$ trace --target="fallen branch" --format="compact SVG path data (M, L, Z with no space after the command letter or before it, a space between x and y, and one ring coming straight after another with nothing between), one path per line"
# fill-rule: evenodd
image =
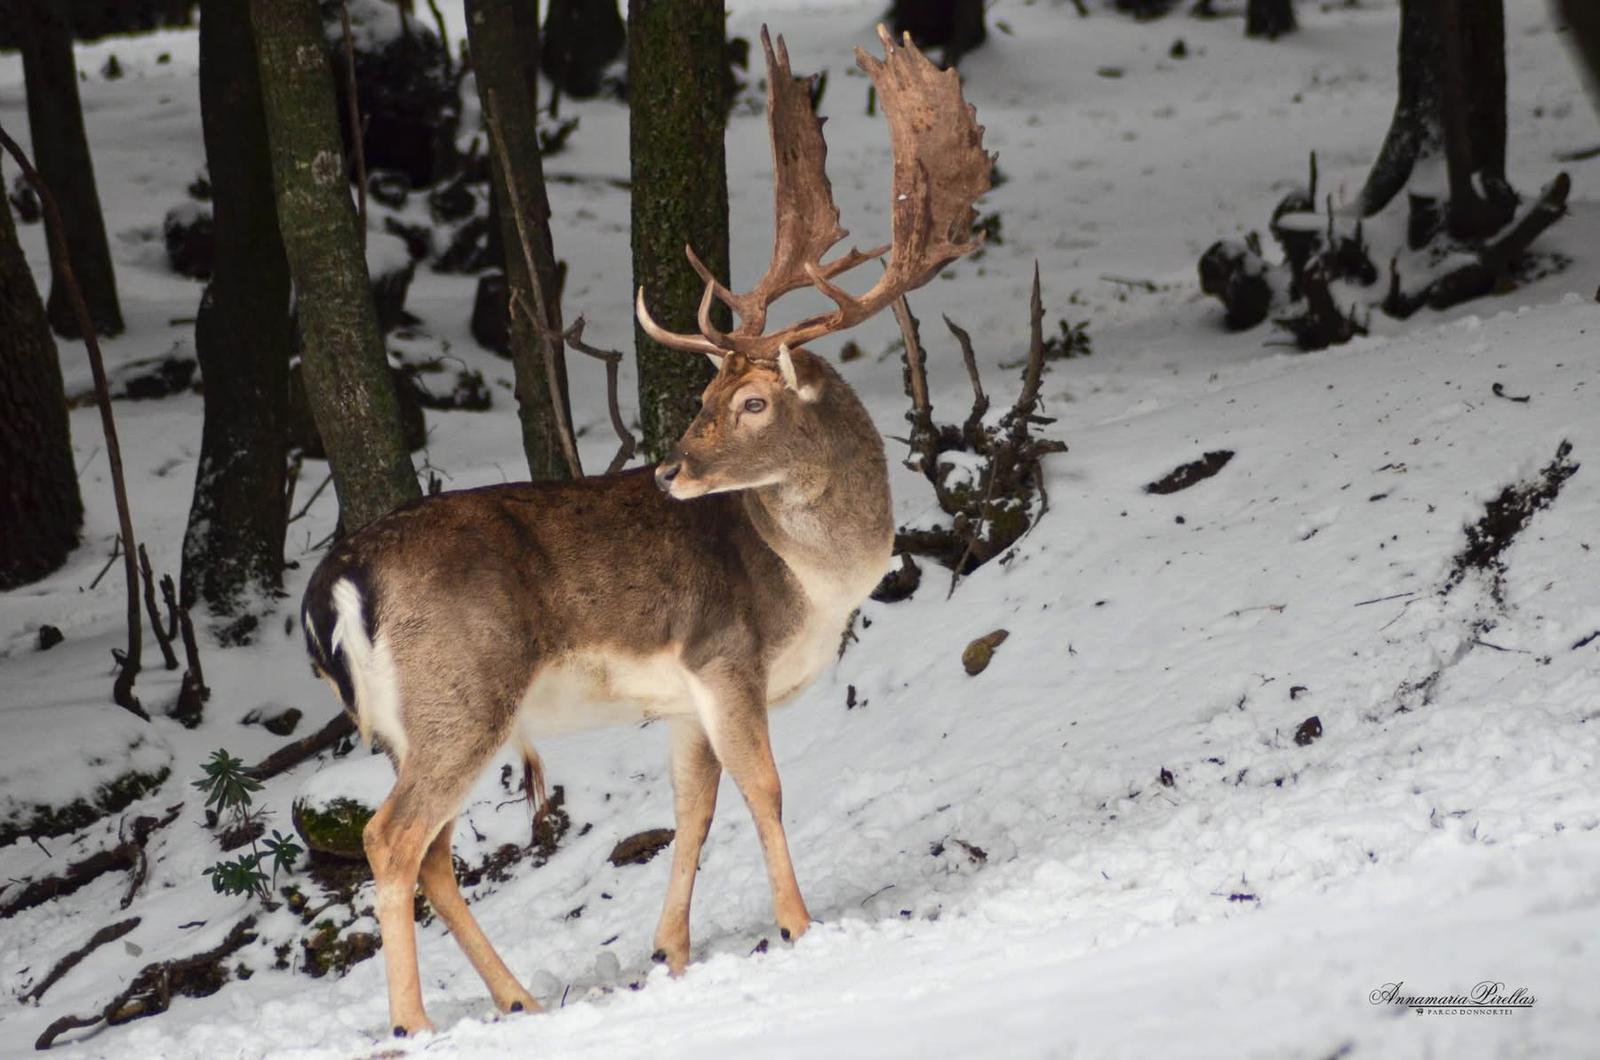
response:
M20 996L20 1000L30 1003L37 1003L50 988L97 948L124 936L140 924L141 918L133 917L101 928L83 945L67 954L28 992Z
M9 918L22 911L74 892L110 871L131 871L133 884L125 894L120 907L126 909L143 877L143 849L151 834L175 820L182 805L171 809L164 818L141 816L134 819L132 837L120 839L118 845L98 852L71 864L60 874L29 881L16 896L0 904L0 919Z
M1476 260L1446 274L1431 283L1426 292L1427 304L1436 309L1443 309L1492 292L1501 281L1512 263L1525 252L1534 239L1566 213L1566 202L1571 186L1570 176L1563 171L1543 189L1535 202L1497 238L1482 247Z
M355 733L355 726L348 714L341 712L320 730L284 746L244 772L255 780L264 780L282 773L337 743L341 739Z
M621 469L636 453L637 445L621 414L618 396L618 369L624 357L620 352L598 348L582 340L586 321L581 315L566 331L558 332L538 320L524 302L513 294L512 307L521 311L529 324L541 333L546 343L560 342L606 364L607 380L606 384L608 411L612 426L619 439L619 448L607 468L606 474L611 474Z
M216 967L222 960L256 939L254 916L247 916L232 928L222 942L212 949L187 957L146 965L126 988L93 1015L85 1016L65 1015L52 1022L34 1043L37 1050L47 1050L61 1034L74 1030L97 1026L102 1023L119 1024L166 1011L174 993L203 997L214 991L221 978ZM210 969L212 976L193 982L188 981L191 973Z
M14 158L41 201L45 214L47 235L53 250L52 260L68 293L88 354L105 439L124 552L127 599L127 648L120 658L121 665L113 686L113 702L146 721L151 720L132 691L140 667L142 638L135 545L120 448L98 336L71 264L62 217L53 194L17 143L0 126L0 144Z

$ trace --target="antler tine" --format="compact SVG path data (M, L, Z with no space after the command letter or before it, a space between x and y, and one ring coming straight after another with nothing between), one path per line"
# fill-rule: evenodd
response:
M736 351L755 358L772 359L781 346L798 347L806 341L856 325L930 279L948 263L982 245L982 235L973 233L976 200L988 190L994 157L984 150L975 108L965 102L956 70L939 70L907 37L898 45L881 24L876 28L886 54L880 60L857 48L857 64L872 78L889 125L894 158L890 245L863 252L856 249L825 265L821 257L848 234L842 227L825 170L826 144L803 82L794 79L782 36L774 45L765 26L760 34L768 68L768 123L774 162L774 251L768 271L748 293L736 294L717 280L689 247L689 262L707 285L698 316L702 337L669 333L650 320L640 292L637 310L643 329L655 340L674 348L714 354ZM836 303L833 312L813 316L771 334L763 334L769 305L781 295L811 285ZM830 281L843 272L890 253L886 271L866 294L857 298ZM714 328L710 315L713 299L720 299L739 316L739 324L728 334Z
M661 345L682 351L703 353L719 359L730 351L705 337L682 334L667 330L657 323L650 314L646 306L644 289L641 285L637 291L635 309L636 317L641 327L649 337ZM702 298L703 304L709 296L711 289L708 285L708 294Z
M881 24L876 28L886 55L880 60L857 48L857 63L872 79L889 126L894 157L891 258L882 277L860 298L828 281L844 269L809 261L802 264L809 282L836 304L834 312L814 316L773 334L741 340L742 328L729 337L744 354L770 357L780 344L796 347L815 338L850 327L882 310L903 294L928 282L946 264L982 245L982 235L973 233L976 200L988 190L994 157L982 148L983 127L977 124L975 108L964 101L956 70L940 70L917 49L908 36L898 45Z

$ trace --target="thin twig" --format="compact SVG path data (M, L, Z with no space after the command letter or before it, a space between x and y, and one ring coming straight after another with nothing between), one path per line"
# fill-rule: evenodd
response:
M161 588L168 607L176 613L187 660L188 672L187 676L192 679L195 690L202 702L209 700L210 692L204 681L198 648L192 623L187 610L178 606L174 585L170 575L164 575L161 580Z
M113 701L148 722L149 717L132 691L140 667L142 638L134 535L111 399L97 334L71 263L63 221L55 197L18 144L0 126L0 144L10 153L35 191L43 207L56 270L68 293L90 362L110 466L124 552L127 599L127 624L128 646L113 686Z
M161 623L161 618L156 599L156 586L150 562L144 544L139 544L138 549L143 582L143 598L150 623L163 657L165 668L170 671L177 669L179 665L170 640L166 635Z
M120 535L115 537L113 551L102 568L89 585L89 589L93 590L99 583L115 562L121 555L121 540Z
M367 175L364 151L365 126L361 119L358 97L353 40L347 0L341 0L340 5L342 32L342 44L346 65L347 106L357 183L357 201L362 247L366 247L367 233ZM405 24L404 8L402 3L401 16L403 29Z
M620 410L618 395L618 372L624 356L618 351L597 348L584 341L583 334L586 323L585 319L580 315L571 327L562 334L565 343L580 352L603 361L606 365L608 411L613 428L619 439L619 449L608 466L606 474L611 474L621 469L637 452L637 442L627 427Z
M536 266L523 203L512 168L499 117L497 96L493 88L486 91L487 104L485 118L490 134L492 148L504 187L506 202L517 230L530 290L534 300L533 312L536 320L548 323L552 320L546 301L540 274ZM575 440L566 416L557 366L561 348L550 340L547 328L536 329L542 351L550 401L560 443L573 478L583 477ZM510 301L515 305L518 293L513 288Z
M427 0L428 6L434 19L439 35L444 64L446 78L455 84L455 73L449 43L449 39L445 20L435 0Z
M903 295L892 303L893 312L900 327L904 344L903 363L905 389L913 405L906 417L912 426L910 447L920 460L924 474L932 477L936 460L938 431L934 424L928 389L924 351L921 346L917 320L910 309L907 297Z
M1352 605L1356 607L1365 606L1373 604L1415 595L1415 591L1408 591L1360 601Z
M288 519L289 524L297 521L305 516L312 505L331 482L332 478L331 472L316 488L300 509Z
M989 401L983 389L974 351L969 333L946 315L942 318L958 342L974 396L972 408L962 430L962 435L968 446L974 451L979 451L982 443L982 422L989 408Z
M1044 349L1042 325L1043 315L1039 266L1036 260L1030 302L1030 340L1022 389L1011 412L1012 428L1014 433L1019 431L1025 435L1027 431L1027 424L1038 404L1044 364Z

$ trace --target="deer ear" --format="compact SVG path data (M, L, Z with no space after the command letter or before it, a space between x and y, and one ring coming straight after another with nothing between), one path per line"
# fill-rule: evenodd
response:
M800 398L807 403L814 402L821 395L821 379L810 378L802 380L787 345L780 345L778 357L779 368L787 388L797 393ZM808 371L807 376L813 376L817 373Z

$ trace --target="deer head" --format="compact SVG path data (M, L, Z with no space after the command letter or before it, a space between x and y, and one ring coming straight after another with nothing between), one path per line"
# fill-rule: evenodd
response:
M973 231L974 201L988 190L993 157L984 151L974 109L963 100L956 70L939 71L906 37L902 47L879 25L885 56L881 61L857 48L857 63L872 79L889 125L894 158L890 244L865 252L854 249L828 263L821 258L846 236L825 170L826 144L804 80L794 78L782 36L774 47L765 26L760 33L768 69L768 122L774 162L775 245L768 271L749 292L737 294L713 277L690 246L685 254L706 285L698 310L699 336L662 329L650 316L641 286L636 299L637 317L648 336L670 348L706 354L720 369L702 396L702 410L657 474L658 485L680 499L777 483L792 475L819 444L816 422L835 412L831 398L849 390L826 363L800 347L802 343L855 326L932 278L943 266L981 245L982 235ZM767 310L782 294L812 286L834 302L836 309L767 333ZM832 282L842 273L888 254L887 266L876 284L859 298ZM731 307L740 322L726 333L713 325L710 312L716 299Z

